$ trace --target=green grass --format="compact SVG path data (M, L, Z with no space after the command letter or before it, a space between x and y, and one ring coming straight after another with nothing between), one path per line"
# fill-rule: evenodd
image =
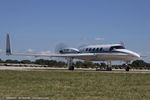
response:
M150 100L150 74L125 74L113 73L91 72L73 72L65 71L67 72L53 71L4 71L0 71L0 100L5 96L8 97L21 97L25 96L30 97L49 97L49 100Z

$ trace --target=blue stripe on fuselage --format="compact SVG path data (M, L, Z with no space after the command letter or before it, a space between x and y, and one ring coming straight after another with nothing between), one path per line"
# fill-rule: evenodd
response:
M88 52L84 52L84 53L123 53L123 54L129 54L130 53L122 52L122 51L101 51L101 52L98 51L98 52L97 51L92 51L90 52L88 51ZM82 53L83 53L83 52Z

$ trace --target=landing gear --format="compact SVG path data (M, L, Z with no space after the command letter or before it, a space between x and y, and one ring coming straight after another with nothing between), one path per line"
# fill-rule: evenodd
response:
M108 65L106 70L108 71L112 71L112 65L111 61L107 61Z
M112 65L111 61L107 61L107 65L108 63L107 68L101 68L97 69L96 67L96 71L112 71Z
M126 62L126 64L125 71L129 71L130 69L129 62Z
M72 61L73 59L72 58L68 58L67 60L67 64L68 70L74 70L74 66L72 66Z
M128 66L124 69L127 71L131 70L130 69L130 67Z
M74 70L74 66L69 66L68 70Z
M108 71L112 71L112 68L111 67L107 67L106 71L107 70Z

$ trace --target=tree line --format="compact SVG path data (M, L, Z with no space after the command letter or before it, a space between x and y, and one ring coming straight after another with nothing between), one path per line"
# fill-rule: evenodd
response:
M34 61L26 60L20 60L22 61L8 59L6 60L5 61L0 59L0 63L5 63L20 64L32 64L47 65L49 67L67 67L67 63L62 61L50 60L38 59ZM77 67L78 68L106 68L107 66L107 64L105 63L95 63L88 61L75 61L77 62L73 62L73 66ZM128 65L132 68L137 68L144 69L142 68L150 69L150 63L148 63L142 60L138 60L134 61L130 64ZM112 67L116 69L121 69L126 67L126 65L124 64L120 65L113 65Z

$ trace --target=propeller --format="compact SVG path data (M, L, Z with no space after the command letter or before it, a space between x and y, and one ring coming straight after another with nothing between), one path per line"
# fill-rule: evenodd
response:
M64 49L68 47L67 45L63 43L60 43L56 45L55 49L55 53L60 53L60 50Z

